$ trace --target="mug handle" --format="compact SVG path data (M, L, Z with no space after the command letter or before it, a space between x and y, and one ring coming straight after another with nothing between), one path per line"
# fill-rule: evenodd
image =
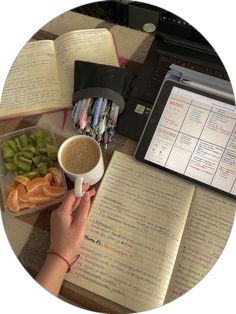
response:
M74 188L76 198L77 197L82 197L84 193L82 190L83 178L83 177L76 176Z

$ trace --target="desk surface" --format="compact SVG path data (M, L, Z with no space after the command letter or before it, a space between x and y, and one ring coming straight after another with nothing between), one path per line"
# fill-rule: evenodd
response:
M127 61L127 67L133 70L138 71L145 58L147 52L153 39L150 35L120 26L113 25L104 21L72 12L68 12L56 18L45 26L37 33L33 36L32 40L45 39L54 39L58 36L71 30L103 27L107 27L112 33L114 37L119 55L124 57ZM12 247L19 260L33 277L39 270L44 261L49 242L50 210L45 210L41 212L16 218L11 217L2 212L2 217L7 236ZM120 306L103 298L93 294L69 282L64 281L61 291L61 297L74 304L96 311L115 313L124 313L128 311ZM59 134L58 141L60 142L63 138L75 134L69 117L68 115L65 129L62 131L60 127L63 116L62 111L54 114L12 120L11 123L4 121L0 121L0 134L4 134L34 124L43 124L52 121L52 116L55 122L52 128L55 132ZM136 146L137 142L116 134L112 143L104 154L104 158L106 165L109 162L111 155L115 149L125 153L132 154Z

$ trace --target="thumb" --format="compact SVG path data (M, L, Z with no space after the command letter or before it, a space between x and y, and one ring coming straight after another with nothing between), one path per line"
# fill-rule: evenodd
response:
M79 206L75 212L74 218L74 222L75 224L80 223L86 221L90 210L91 204L91 198L95 195L96 191L94 188L89 191L85 192L82 198L81 199Z

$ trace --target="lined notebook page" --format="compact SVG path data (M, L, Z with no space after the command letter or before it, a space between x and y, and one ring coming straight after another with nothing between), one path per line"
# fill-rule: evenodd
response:
M183 294L194 286L204 277L214 264L222 252L225 246L230 233L234 218L236 203L229 199L218 194L202 188L197 187L195 191L193 201L187 221L182 241L173 274L170 284L165 302L166 303L174 299Z
M61 105L61 95L55 50L53 41L44 40L27 43L16 58L11 68L4 87L0 109L0 116L5 118L9 115L15 115L19 116L26 113L32 113L48 111L50 109L58 109Z
M81 255L71 273L67 275L66 279L82 287L137 312L151 309L163 304L175 261L184 227L194 191L194 186L183 181L135 161L131 156L115 152L100 186L91 210L89 218L89 224L84 244L81 250Z
M108 65L119 66L118 58L112 35L107 29L103 28L99 29L77 30L62 35L55 40L55 47L57 56L59 73L62 93L62 100L65 108L66 106L71 105L74 83L74 64L75 60L85 61Z

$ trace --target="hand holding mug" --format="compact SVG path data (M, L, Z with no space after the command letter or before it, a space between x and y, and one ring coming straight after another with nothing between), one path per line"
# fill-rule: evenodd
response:
M101 149L98 143L92 138L88 136L82 135L77 135L69 138L65 141L61 145L58 152L58 161L62 169L71 180L75 182L74 188L76 197L80 197L83 195L82 186L85 183L92 185L96 184L102 177L104 172L104 163Z

